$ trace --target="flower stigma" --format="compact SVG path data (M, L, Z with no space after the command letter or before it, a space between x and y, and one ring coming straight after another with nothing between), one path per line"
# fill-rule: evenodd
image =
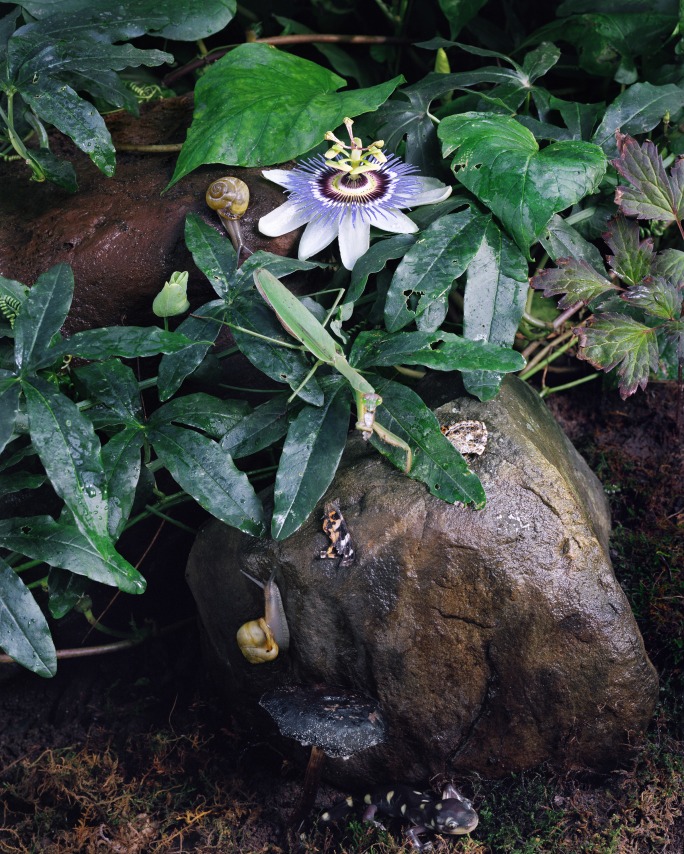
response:
M348 269L352 269L355 263L370 248L370 226L389 232L408 234L417 232L418 228L400 209L441 202L451 194L451 188L437 180L416 175L417 169L394 155L383 152L384 141L378 140L364 147L360 138L353 136L351 118L344 118L350 142L345 143L329 130L324 138L333 144L325 153L300 163L292 170L263 170L264 177L285 188L289 194L287 201L259 220L259 228L266 236L279 236L307 224L299 244L298 256L302 261L316 254L338 238L342 263Z

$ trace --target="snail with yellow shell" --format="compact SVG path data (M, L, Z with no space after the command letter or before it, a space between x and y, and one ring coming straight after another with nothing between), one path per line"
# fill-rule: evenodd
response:
M265 663L274 660L281 650L286 651L289 647L290 635L280 592L273 575L265 582L260 581L241 569L244 575L264 590L264 617L244 623L237 632L236 639L242 653L251 664Z
M245 248L242 236L240 220L245 213L249 205L250 196L247 184L240 179L232 176L224 176L211 183L206 192L206 203L211 209L216 211L233 244L239 258L241 250Z

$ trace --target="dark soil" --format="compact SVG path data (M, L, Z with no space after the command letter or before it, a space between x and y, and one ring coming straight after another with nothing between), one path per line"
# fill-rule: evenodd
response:
M203 674L199 635L183 573L191 536L165 538L167 527L155 541L144 569L152 589L138 600L118 595L110 608L108 590L94 610L106 624L125 629L133 605L136 622L151 618L159 628L176 624L176 629L123 652L60 662L57 677L46 681L5 664L0 671L0 852L228 852L333 851L338 843L318 833L296 846L285 825L298 793L303 771L243 729L237 729L228 711L221 708ZM541 768L515 780L488 784L482 780L457 781L474 800L482 821L472 838L437 842L437 850L484 852L684 852L684 769L676 758L684 743L684 645L684 503L681 435L676 425L677 392L674 385L656 384L625 402L595 381L573 392L549 396L549 406L601 479L611 499L614 516L613 556L619 578L632 602L648 651L661 675L663 700L644 751L634 766L606 779L559 778ZM353 826L343 839L344 850L387 852L405 850L388 835ZM107 643L77 615L64 621L56 633L59 647ZM339 798L339 793L327 787L318 795L320 804ZM502 813L523 810L529 814L502 824Z

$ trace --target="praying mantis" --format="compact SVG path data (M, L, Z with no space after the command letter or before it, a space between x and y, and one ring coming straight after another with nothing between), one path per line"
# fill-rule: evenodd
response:
M413 458L412 450L407 443L376 421L376 410L382 403L382 399L365 377L350 365L339 344L313 314L271 273L265 269L257 269L253 275L257 290L276 315L284 329L317 359L312 372L321 364L326 364L338 371L348 382L354 391L357 411L356 429L360 430L364 439L368 440L374 432L383 441L404 451L406 455L404 470L407 474L411 470Z

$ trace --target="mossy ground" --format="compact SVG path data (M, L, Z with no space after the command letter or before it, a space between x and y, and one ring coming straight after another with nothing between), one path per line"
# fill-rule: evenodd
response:
M310 829L303 837L287 831L285 821L297 798L303 770L237 727L214 700L201 675L199 641L192 626L123 654L84 661L62 662L57 678L47 682L19 672L0 682L0 852L155 854L159 852L219 852L243 854L362 852L392 854L409 851L398 826L385 831L352 820L335 835ZM477 807L481 822L471 837L434 840L434 850L466 854L680 854L684 851L684 513L681 451L674 422L675 389L655 386L625 403L612 396L565 395L551 402L553 410L606 486L613 509L612 555L617 574L631 602L649 653L661 676L661 701L641 749L625 768L603 777L539 768L494 782L475 779L456 781ZM334 800L341 794L326 786L318 797L323 804Z

